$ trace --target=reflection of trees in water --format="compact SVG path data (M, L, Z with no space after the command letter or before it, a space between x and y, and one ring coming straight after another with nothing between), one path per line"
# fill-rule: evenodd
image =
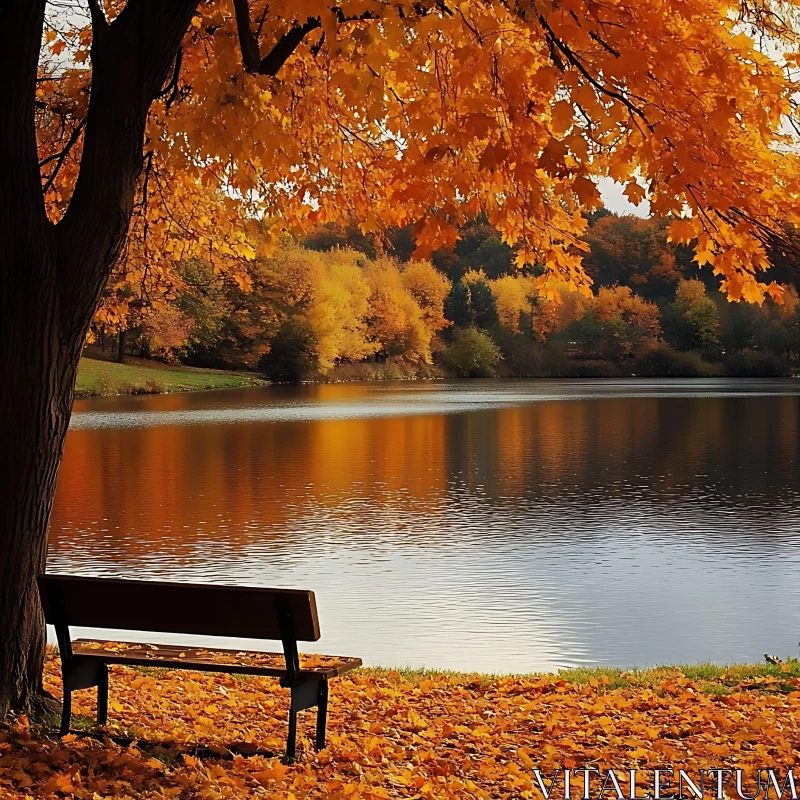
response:
M234 557L237 549L271 540L276 548L296 548L298 537L317 536L329 521L332 530L343 513L358 517L357 527L367 533L373 520L403 536L424 537L429 519L456 512L468 539L470 519L463 514L471 502L480 503L484 512L549 510L576 513L606 502L635 511L637 502L668 511L684 502L758 511L759 519L769 518L773 505L782 517L798 485L798 401L793 396L778 397L669 399L659 398L551 402L453 415L275 423L71 431L69 435L54 512L51 544L56 554L68 548L115 550L122 557L142 559L169 540L177 552L194 553L210 544ZM582 536L576 518L575 536Z
M546 403L485 413L448 417L449 472L469 487L483 487L489 496L513 498L522 495L557 500L561 495L579 492L597 498L619 498L646 492L650 503L670 502L705 491L707 498L745 506L787 499L787 490L799 485L800 465L798 458L798 399L792 396L737 398L667 398L611 399Z
M304 532L297 523L312 505L316 513L332 512L345 499L358 495L366 505L412 504L423 516L429 504L444 496L446 488L444 426L441 416L244 425L224 425L70 431L53 517L50 541L55 552L74 541L84 549L91 540L108 536L102 529L126 531L125 548L141 557L164 543L165 531L189 545L214 534L242 545L273 539L277 547Z

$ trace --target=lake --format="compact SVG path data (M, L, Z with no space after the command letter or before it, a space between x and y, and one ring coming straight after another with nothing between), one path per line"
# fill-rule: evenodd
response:
M361 656L367 664L507 672L538 671L578 665L644 666L665 663L760 661L764 652L797 656L800 631L800 380L629 380L402 382L267 387L177 395L121 397L76 401L51 522L48 570L67 573L302 588L316 591L323 637L307 651Z

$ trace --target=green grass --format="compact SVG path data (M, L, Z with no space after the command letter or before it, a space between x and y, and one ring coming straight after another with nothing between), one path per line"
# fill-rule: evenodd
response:
M593 679L600 682L604 677L608 682L604 684L608 689L653 687L668 680L678 672L693 682L707 695L726 695L734 687L751 682L767 691L784 692L794 691L796 687L789 683L789 679L800 677L800 662L793 659L786 662L786 671L779 665L765 663L757 664L716 665L707 663L691 665L664 666L648 669L623 670L606 668L580 668L560 671L559 675L571 684L587 684Z
M378 677L400 678L414 684L433 676L446 676L456 681L488 683L503 677L526 679L556 676L571 685L587 685L596 680L608 689L621 688L643 688L661 684L679 674L709 690L709 694L724 693L725 689L752 682L760 686L762 682L767 682L765 688L774 687L774 691L782 691L792 678L800 678L800 658L789 657L781 664L766 663L721 665L709 663L667 665L645 668L585 667L562 669L557 672L503 673L486 673L440 669L404 667L361 667L358 673ZM159 676L168 672L167 668L143 666L132 668L142 673ZM47 658L55 658L58 654L57 645L47 645ZM248 681L253 680L252 675L232 674L232 679Z
M98 726L95 718L87 715L79 714L73 714L71 718L70 727L70 731L83 732L95 730ZM46 713L42 713L35 717L34 721L39 728L44 731L51 731L60 727L61 717L60 712L50 712Z
M653 689L659 692L662 685L681 676L688 679L705 694L712 696L725 696L738 686L738 691L752 689L774 693L789 693L797 690L795 679L800 679L800 659L789 658L782 664L767 663L722 665L707 663L688 665L666 665L642 669L638 668L626 669L607 667L583 667L560 670L556 673L485 673L409 667L363 667L358 670L360 674L379 679L400 680L415 685L430 677L447 677L456 683L486 686L501 678L529 679L557 677L572 685L595 685L602 690L629 689ZM133 667L138 671L160 676L170 670L157 667ZM254 680L254 676L234 674L233 679L245 682ZM48 657L57 656L57 647L48 646Z
M751 682L762 690L776 692L795 691L796 687L788 681L793 678L800 678L800 660L790 658L785 666L765 663L755 664L720 665L705 663L690 665L661 666L644 669L623 669L607 667L574 668L560 670L556 675L571 685L588 685L595 680L608 690L627 688L652 688L657 687L679 674L690 680L708 695L727 695L732 688ZM476 682L484 684L505 676L476 673L462 673L445 670L406 668L364 668L363 671L376 677L388 676L394 673L408 682L417 683L430 676L448 676L459 682ZM547 676L548 673L507 674L512 678L531 678Z
M122 364L83 357L79 366L76 388L76 397L88 397L106 395L161 393L195 391L211 389L238 388L264 384L265 382L255 374L183 367L174 367L154 362L132 361Z
M800 661L792 659L787 661L785 672L782 666L768 663L723 665L704 663L692 665L660 666L652 668L623 670L603 667L560 670L559 675L571 683L587 683L592 679L598 680L603 676L610 680L625 686L645 685L664 680L678 672L693 681L712 681L735 685L743 681L770 677L781 679L800 677Z

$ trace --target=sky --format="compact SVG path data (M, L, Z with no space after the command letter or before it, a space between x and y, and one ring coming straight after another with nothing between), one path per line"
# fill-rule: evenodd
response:
M604 178L599 180L598 184L603 201L606 208L618 214L625 214L634 215L642 217L648 217L650 213L649 203L645 200L637 206L630 203L624 194L624 186L616 182L609 178Z

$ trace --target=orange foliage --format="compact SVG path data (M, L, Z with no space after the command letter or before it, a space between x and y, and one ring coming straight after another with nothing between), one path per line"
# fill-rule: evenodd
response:
M353 250L346 249L318 252L285 243L270 258L256 258L247 271L254 287L251 295L245 295L242 315L250 317L249 328L258 328L267 339L288 317L306 324L311 333L318 369L325 375L336 363L361 361L378 353L401 357L410 361L430 361L432 345L437 332L449 324L444 317L444 302L451 284L427 262L411 262L405 265L385 257L376 262Z
M146 160L122 277L130 284L158 276L171 283L174 261L202 254L227 270L274 246L282 230L297 231L346 216L360 220L363 233L380 234L390 226L412 224L419 257L457 240L457 226L482 211L518 253L518 263L544 265L536 287L552 297L556 280L586 291L589 282L580 262L586 211L599 205L598 178L621 180L631 201L648 200L655 216L676 218L669 227L672 241L693 243L698 263L711 265L731 298L761 302L767 294L780 298L781 288L760 279L769 264L764 243L800 221L800 169L788 118L796 113L799 0L732 3L727 0L623 0L600 7L590 0L525 4L468 0L457 5L374 0L345 0L332 9L327 0L254 0L243 5L251 17L238 32L231 0L200 3L183 43L174 78L151 106L145 144ZM45 52L51 53L37 88L42 160L63 166L47 184L46 201L52 218L62 215L75 185L90 78L91 29L66 25L63 31L48 30ZM112 20L124 3L108 0L105 10ZM74 148L60 162L58 154L75 133Z
M619 356L639 355L657 342L661 333L660 316L658 307L633 293L629 287L622 286L602 287L589 305L589 311L600 324L608 326L613 333L615 341L611 350Z
M423 318L423 323L428 333L432 335L452 324L444 315L444 303L451 289L450 281L433 267L432 263L425 261L408 263L402 270L402 282L422 310Z
M146 320L145 331L151 353L166 360L173 360L189 343L193 329L193 322L174 306L167 305L157 308Z
M665 288L678 282L682 276L675 257L675 247L667 242L667 233L664 224L652 219L643 219L633 216L608 215L598 220L587 232L585 240L591 249L586 258L586 270L594 277L607 277L606 283L618 283L631 286L635 291L650 282L658 283Z
M449 281L436 273L431 265L419 265L401 273L396 262L388 258L382 258L374 262L368 262L364 269L365 277L370 287L370 311L369 330L371 339L379 345L380 352L387 356L401 355L412 361L431 362L431 347L435 332L446 326L443 307L444 300L449 290Z
M238 680L232 676L185 672L149 673L114 667L110 679L110 714L112 731L117 725L150 742L173 742L160 748L142 743L126 746L69 735L60 741L35 732L22 720L0 731L0 792L4 797L79 798L141 797L232 798L395 798L412 796L429 799L541 797L532 769L539 768L549 778L557 768L600 765L601 769L638 769L641 782L652 786L652 770L672 763L694 774L700 769L736 766L749 774L768 763L783 771L796 762L794 747L800 733L800 681L791 674L745 679L737 678L735 669L706 685L686 678L677 669L623 676L627 685L614 689L605 675L575 683L557 676L492 678L466 675L424 675L409 678L395 672L363 670L337 680L331 692L328 747L316 754L303 734L310 734L311 720L301 715L300 759L292 766L257 751L280 752L285 735L286 692L269 679ZM57 694L60 689L57 660L49 658L44 685ZM79 697L78 713L95 714L93 691ZM240 754L224 759L231 743L238 743ZM196 746L206 747L207 757L194 756Z
M634 294L630 287L618 286L601 288L591 304L591 309L597 319L601 322L607 322L617 316L622 316L628 325L632 325L639 329L646 335L656 339L660 333L659 311L656 305L646 301Z

